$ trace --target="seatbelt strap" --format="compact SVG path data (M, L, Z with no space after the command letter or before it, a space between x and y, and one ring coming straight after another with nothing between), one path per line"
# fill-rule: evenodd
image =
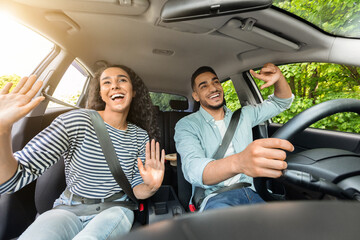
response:
M112 207L117 206L123 207L127 208L131 210L138 210L138 209L137 205L130 201L114 201L112 202L104 202L92 204L88 204L70 205L59 205L53 208L56 209L61 209L69 211L73 213L78 216L86 216L100 213L100 212Z
M65 107L70 107L76 109L80 109L79 107L69 104L58 99L51 96L44 91L42 91L42 95L48 99L48 100L60 105L67 106Z
M241 108L238 108L233 114L228 127L224 136L221 144L213 156L213 159L219 159L223 158L226 152L236 130L239 120L241 112Z
M250 183L244 182L241 182L237 183L224 187L221 188L211 193L217 193L217 194L236 189L250 187L251 185Z
M222 142L217 150L213 156L213 159L219 159L223 158L233 137L237 127L239 120L241 112L241 108L238 108L233 114L228 127L226 131L222 140ZM194 191L193 197L193 201L196 208L199 208L202 202L205 197L205 189L204 189L200 187L196 187ZM250 184L240 182L242 183L235 184L225 187L221 188L213 193L219 193L239 188L248 187L252 185Z
M114 178L122 189L131 200L138 205L138 201L134 194L130 184L122 169L109 135L104 122L102 118L97 111L93 110L88 110L94 128L100 144L104 155L106 159L107 163Z

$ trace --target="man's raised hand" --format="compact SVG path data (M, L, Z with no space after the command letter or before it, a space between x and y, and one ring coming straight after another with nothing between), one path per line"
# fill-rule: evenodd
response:
M284 77L279 68L275 65L271 63L266 63L260 71L261 72L257 73L253 70L251 68L250 72L253 76L265 82L260 88L263 89L273 85L280 79Z

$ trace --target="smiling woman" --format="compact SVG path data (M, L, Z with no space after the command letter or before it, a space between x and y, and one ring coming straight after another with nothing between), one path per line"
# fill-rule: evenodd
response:
M95 113L100 115L99 119L104 122L104 132L108 131L110 144L113 144L115 157L121 164L123 178L118 179L108 164L108 158L99 147L99 141L93 131L94 127L89 119L89 111L83 110L77 110L66 113L55 119L48 128L42 131L21 150L13 154L10 141L11 131L14 123L22 118L44 100L44 97L33 98L42 86L42 81L37 81L34 75L28 78L23 78L10 94L9 90L12 84L7 84L0 92L0 149L0 194L15 192L22 188L42 175L46 169L56 164L60 157L64 156L65 172L67 187L60 197L55 201L53 209L43 214L21 235L19 239L31 239L35 236L39 239L60 239L87 238L92 237L98 239L116 239L130 230L135 216L131 210L137 209L136 201L129 208L127 195L131 197L120 182L128 184L134 199L145 199L150 197L160 188L164 174L164 161L165 153L162 149L160 160L160 145L153 140L149 144L149 136L153 137L149 116L154 118L153 114L143 115L142 109L149 111L145 106L152 107L150 98L146 88L142 81L130 68L123 66L113 66L102 69L99 73L101 78L94 78L93 85L98 85L101 90L94 93L105 105L103 109ZM97 207L95 212L84 211L89 205L97 203L109 203L111 208L102 206ZM124 96L118 100L115 96ZM30 166L31 171L25 170ZM96 156L95 151L101 154ZM139 92L137 98L135 92ZM139 126L145 126L143 130Z

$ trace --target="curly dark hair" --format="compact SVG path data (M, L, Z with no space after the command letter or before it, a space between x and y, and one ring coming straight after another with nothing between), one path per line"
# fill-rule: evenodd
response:
M160 141L160 134L154 107L151 100L149 92L147 88L141 78L130 68L126 66L122 65L110 65L101 68L97 71L91 81L90 80L87 108L92 109L99 111L105 109L105 103L102 99L100 95L100 77L103 72L107 69L112 67L119 68L127 72L130 78L133 88L136 93L131 103L129 112L127 117L127 121L132 123L142 128L147 131L150 139L156 139L156 141Z

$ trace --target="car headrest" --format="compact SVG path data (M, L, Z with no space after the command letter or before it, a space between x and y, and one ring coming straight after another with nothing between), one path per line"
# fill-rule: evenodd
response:
M160 112L160 107L158 106L153 106L154 110L156 114Z
M169 103L171 108L175 110L187 110L189 106L188 101L180 100L170 100L170 102Z

